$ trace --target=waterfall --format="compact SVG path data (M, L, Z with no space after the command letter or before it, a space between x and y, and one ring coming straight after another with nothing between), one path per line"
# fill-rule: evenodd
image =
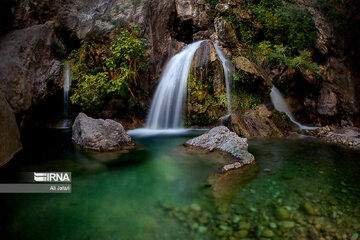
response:
M62 128L68 127L68 108L69 96L70 78L71 78L70 67L68 62L65 62L64 70L64 74L63 79L64 80L63 85L63 116L64 118L62 124Z
M193 58L203 41L198 41L187 46L180 52L171 58L164 71L161 77L160 82L156 90L150 109L146 124L146 128L153 129L171 129L180 128L182 125L187 82ZM221 50L213 43L217 54L221 60L224 71L227 96L228 106L228 112L231 113L230 88L230 82L232 73L231 70L231 63L226 58Z
M286 101L279 90L273 85L272 92L271 90L270 97L272 102L276 110L277 110L286 114L293 123L297 125L300 129L307 130L313 130L317 129L317 127L305 126L298 122L290 110Z
M231 62L227 60L222 50L214 43L213 43L215 50L220 59L222 63L225 79L226 89L228 108L228 114L230 114L232 113L231 104L231 87L230 82L232 78Z
M160 82L156 90L151 106L146 125L147 128L155 129L159 129L180 128L182 122L184 105L185 101L187 81L193 57L203 41L198 41L187 46L179 53L172 57L166 67L164 72L161 77Z

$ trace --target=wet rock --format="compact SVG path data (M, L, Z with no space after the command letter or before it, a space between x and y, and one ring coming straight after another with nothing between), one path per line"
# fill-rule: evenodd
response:
M203 41L196 52L192 61L188 84L188 95L186 99L186 121L188 125L206 125L211 124L225 112L227 108L227 104L216 99L226 95L223 67L219 57L216 53L213 43L210 41ZM215 101L218 104L214 104Z
M190 206L191 209L195 211L200 212L201 210L201 206L200 205L196 203L192 203Z
M314 215L315 213L315 212L310 202L305 202L302 207L306 214L310 215Z
M236 215L234 216L232 221L234 222L232 223L238 223L241 219L241 217Z
M79 113L73 124L72 129L72 138L81 148L102 151L110 151L119 149L124 148L131 148L135 146L134 142L131 138L125 131L122 125L119 123L109 119L104 120L102 119L95 119L87 116L83 113Z
M269 118L265 117L261 117L257 115L253 112L248 112L250 113L240 115L238 114L232 114L228 117L226 126L232 131L238 135L242 137L248 137L271 136L283 136L282 132Z
M279 227L284 230L291 229L295 227L295 223L291 221L283 221L279 223Z
M250 165L227 172L224 175L222 171L209 175L208 182L211 188L213 196L216 198L225 199L231 199L235 197L239 190L243 188L243 186L251 180L255 178L258 172L258 168L256 164ZM229 209L225 209L226 212Z
M198 148L207 151L212 151L217 150L228 154L232 157L235 162L224 166L221 170L224 172L226 172L232 169L236 169L247 165L255 163L254 156L247 151L248 146L247 139L241 138L227 128L223 126L219 126L212 129L206 133L198 137L188 140L185 144L185 146Z
M262 233L262 236L266 238L271 238L275 236L273 235L275 235L273 231L269 229L265 229Z
M247 237L249 232L246 230L241 230L237 232L233 235L237 238L241 238L239 239L243 238L246 238Z
M0 166L5 164L12 159L14 155L22 149L22 147L19 130L17 124L14 113L4 97L0 93L0 123L1 121L0 128Z
M194 223L191 225L191 229L195 230L198 229L199 225L199 224L195 222L196 223Z
M281 207L277 207L275 210L275 215L278 220L282 220L289 219L290 215L290 214L286 209Z
M240 229L245 230L249 230L251 226L251 224L247 222L241 221L243 222L239 222L238 227Z
M269 227L273 229L277 228L277 227L276 223L272 222L270 222L269 226L271 226Z
M340 128L333 131L328 131L326 135L325 133L321 134L318 135L323 136L324 140L331 143L336 143L355 149L360 150L360 129L356 127L347 127L343 128Z
M199 226L198 229L199 232L201 233L205 233L207 231L207 227L203 226Z

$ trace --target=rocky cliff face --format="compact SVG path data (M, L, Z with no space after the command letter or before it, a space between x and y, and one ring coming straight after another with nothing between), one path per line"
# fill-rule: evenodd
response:
M22 149L19 130L16 121L14 113L4 97L0 93L0 119L1 123L0 128L0 166L1 166L8 162L16 153Z
M333 26L327 21L325 16L328 12L322 12L316 5L316 1L312 0L296 0L296 2L306 7L311 13L313 17L317 31L316 46L320 51L325 61L324 75L323 80L320 84L320 92L317 104L317 113L326 117L340 115L344 115L345 119L347 117L358 115L360 112L359 106L360 98L356 93L359 89L360 79L352 67L354 59L351 56L346 50L345 42L350 40L351 41L359 42L358 39L348 39L344 36L338 36L335 31ZM357 48L358 44L353 46L354 47L353 52L359 52ZM341 10L346 14L351 14L345 9Z
M24 112L28 110L35 104L45 96L47 88L46 87L47 81L58 76L60 69L61 63L53 58L50 48L51 41L54 36L54 25L51 21L44 24L35 25L24 29L14 31L4 36L0 40L0 59L1 63L0 68L0 91L8 101L13 110L17 113Z
M264 90L269 87L271 78L278 78L298 83L292 86L289 96L294 110L307 116L322 117L326 119L331 116L335 119L345 116L351 117L359 115L359 97L358 92L360 84L359 76L352 66L351 60L336 37L330 23L325 20L325 14L315 6L313 0L295 0L294 2L307 8L312 14L317 31L316 47L324 60L323 69L323 80L319 81L305 70L295 73L290 69L263 69L253 61L249 61L247 50L227 20L227 16L232 13L243 19L249 19L251 13L247 7L247 1L220 0L215 6L203 0L92 0L88 1L82 0L32 0L22 2L12 8L13 15L6 18L13 19L12 23L1 31L2 36L0 40L0 90L16 113L21 113L33 108L49 93L47 83L54 80L57 87L62 87L58 76L62 67L51 52L51 41L55 40L70 48L79 44L81 40L91 40L107 43L116 36L119 26L139 25L142 36L148 41L148 74L142 78L141 87L151 93L154 89L165 64L181 47L190 42L203 39L210 39L222 48L229 59L235 57L237 69L264 80Z

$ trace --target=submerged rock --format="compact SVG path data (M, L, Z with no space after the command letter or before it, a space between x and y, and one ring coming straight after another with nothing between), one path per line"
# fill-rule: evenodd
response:
M114 120L108 119L105 120L101 119L96 119L89 117L83 113L79 113L73 125L72 130L72 139L81 147L85 149L97 150L98 151L104 150L110 151L119 149L123 148L134 147L135 144L131 137L126 133L122 125Z
M284 220L289 218L290 216L289 212L284 208L280 207L278 207L277 209L276 207L275 214L276 218L279 220Z
M0 122L1 120L0 129L0 167L6 163L13 158L16 153L22 149L22 143L21 145L20 135L15 116L13 111L4 97L0 93Z
M226 153L230 155L233 161L229 164L224 166L219 170L222 172L226 172L230 170L239 168L245 165L249 165L255 163L255 159L253 155L247 151L248 146L246 138L241 138L224 126L220 126L212 129L206 133L198 137L188 140L184 145L189 147L193 147L207 151L212 151L217 150Z
M310 202L305 202L302 207L306 214L310 215L314 215L315 212L313 207L312 206Z

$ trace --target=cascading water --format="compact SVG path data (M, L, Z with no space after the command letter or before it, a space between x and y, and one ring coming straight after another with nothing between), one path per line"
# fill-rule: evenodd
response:
M273 85L272 92L271 90L270 97L272 102L276 110L277 110L280 112L284 112L294 124L296 124L300 129L307 130L314 130L318 128L316 127L312 127L303 125L297 121L290 110L286 101L279 90Z
M202 41L198 41L187 46L179 53L172 57L165 69L155 93L151 106L146 125L146 128L157 129L181 128L186 91L187 81L193 57L197 49L199 48Z
M187 46L179 53L172 57L165 69L155 93L151 106L146 125L146 128L153 129L173 129L180 128L182 125L187 82L193 58L203 41L198 41ZM230 63L226 58L221 50L213 43L216 51L222 63L224 71L228 104L228 112L231 113L230 88L231 72Z
M220 59L222 63L225 78L226 90L228 106L228 114L230 114L232 113L231 102L231 79L232 77L231 62L227 60L222 50L214 43L213 43L215 50Z
M63 92L63 116L64 118L61 127L64 128L68 127L68 110L69 94L70 80L71 76L70 67L68 62L65 62L64 71L64 75L63 80L64 78L63 87L64 91Z

